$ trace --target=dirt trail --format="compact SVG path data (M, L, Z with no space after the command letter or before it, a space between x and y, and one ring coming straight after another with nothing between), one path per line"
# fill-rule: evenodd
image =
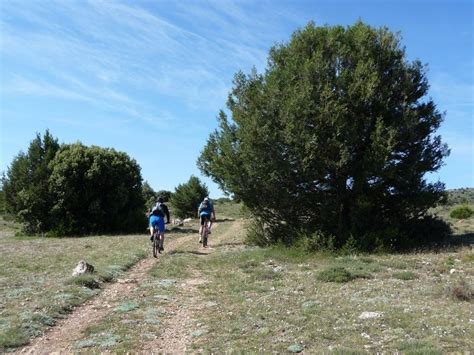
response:
M197 328L194 315L198 312L203 311L205 300L199 296L199 292L196 286L208 283L209 281L202 278L199 274L199 270L194 270L193 277L178 285L178 296L168 305L167 310L173 315L165 321L163 326L164 332L160 338L143 345L140 351L147 352L152 351L156 353L183 353L187 351L192 351L189 348L192 338L192 330ZM205 256L218 250L219 244L231 240L234 236L242 228L242 224L238 222L233 222L231 227L224 233L215 233L210 236L208 249L200 248L199 251ZM217 222L212 229L218 229ZM192 242L196 243L197 239Z
M140 261L123 277L103 290L98 296L78 307L65 320L59 320L56 326L47 330L43 336L33 339L29 346L20 349L17 353L24 354L35 354L68 353L73 352L72 344L83 337L83 333L86 328L102 319L108 314L140 284L147 279L147 273L159 259L149 257ZM178 286L179 297L167 306L167 312L172 316L164 322L164 333L161 338L142 345L142 351L165 352L185 352L191 341L191 331L194 321L193 314L201 308L199 297L197 297L197 285L208 282L198 277L198 272L196 272L195 278L189 279ZM215 239L210 238L209 247L204 250L197 242L197 237L194 233L177 239L168 238L165 244L166 252L172 251L185 244L194 243L204 257L218 248L219 244L231 239L236 232L241 228L241 223L235 222L222 234L218 232L218 223L213 228L215 235Z
M139 262L126 274L121 279L105 288L98 296L78 307L64 320L59 320L56 326L48 330L43 336L33 339L30 345L20 350L19 353L24 354L50 354L56 352L73 352L72 343L81 338L84 330L90 325L95 323L104 317L114 309L125 297L131 293L133 289L145 279L147 273L156 262L159 262L159 258L148 257ZM166 252L170 251L196 238L194 234L174 240L170 237L165 241Z

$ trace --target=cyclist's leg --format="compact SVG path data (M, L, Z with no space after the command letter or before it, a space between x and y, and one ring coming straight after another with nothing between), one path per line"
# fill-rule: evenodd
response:
M205 218L206 215L205 214L201 214L200 216L200 220L199 237L199 241L201 244L202 240L203 228L204 228Z
M151 216L149 225L150 237L150 241L153 241L153 237L155 230L155 221L153 217L152 218Z
M207 247L207 243L209 234L210 233L209 228L209 223L210 219L208 215L207 214L204 222L203 231L203 237L202 244L203 242L203 247Z
M160 242L161 250L164 250L163 246L164 240L165 227L165 223L164 218L160 218L159 221L158 225L160 238Z

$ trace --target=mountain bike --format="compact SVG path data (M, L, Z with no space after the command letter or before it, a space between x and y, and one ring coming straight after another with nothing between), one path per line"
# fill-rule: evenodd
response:
M160 233L158 228L155 228L153 234L153 244L152 242L153 256L156 258L158 255L159 252L160 254L163 246L163 243L161 239L160 238Z
M205 218L204 223L202 227L201 236L203 247L206 248L207 246L209 232L210 222L209 218Z

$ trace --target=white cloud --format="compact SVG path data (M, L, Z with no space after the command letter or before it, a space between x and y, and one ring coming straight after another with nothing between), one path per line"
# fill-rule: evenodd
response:
M146 122L160 120L163 107L157 108L156 102L166 102L165 98L173 98L191 109L200 108L215 111L224 106L234 72L238 70L248 71L253 65L262 71L266 63L267 52L280 27L272 25L289 17L277 11L279 5L272 2L255 3L246 1L166 2L162 3L107 1L51 1L45 2L34 1L26 3L5 2L1 19L2 39L1 54L11 65L11 71L2 77L3 85L11 86L12 77L17 77L15 85L22 84L22 90L16 89L17 94L52 96L63 99L82 101L135 118L141 117ZM258 11L251 12L256 5Z

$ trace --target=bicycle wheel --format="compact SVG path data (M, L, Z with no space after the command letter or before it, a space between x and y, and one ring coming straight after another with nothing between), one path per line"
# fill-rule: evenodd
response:
M203 247L206 248L207 246L208 238L208 234L209 230L206 222L204 226L203 227L203 234L202 239Z
M163 246L163 240L159 237L158 236L159 242L159 253L161 254L164 249Z
M156 258L159 252L160 244L159 237L158 233L154 233L153 238L153 256Z

